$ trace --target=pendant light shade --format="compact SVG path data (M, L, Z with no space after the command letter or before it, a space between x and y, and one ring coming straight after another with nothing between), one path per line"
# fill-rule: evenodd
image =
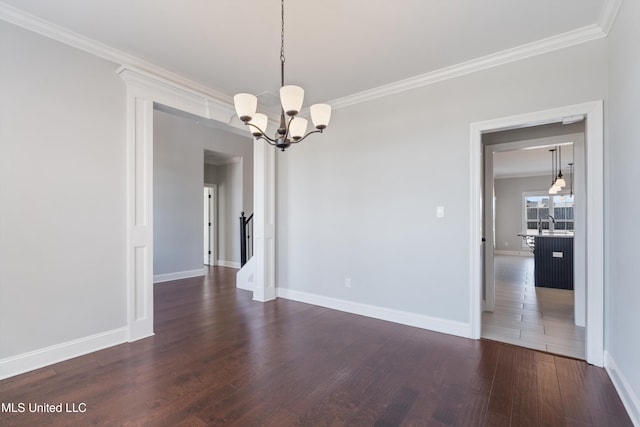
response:
M244 122L250 121L253 116L256 112L257 108L257 97L254 95L246 93L239 93L234 96L234 104L236 112L239 118Z
M307 119L297 117L292 120L290 127L290 133L291 137L295 140L299 140L305 135L308 123Z
M566 181L561 177L560 177L556 180L555 185L560 188L564 188L566 185Z
M310 107L311 118L316 129L325 129L328 125L330 120L331 114L331 106L327 104L315 104Z
M298 86L292 85L288 85L280 88L280 97L283 110L288 116L294 116L298 114L302 106L304 97L304 89Z
M265 132L268 124L268 118L265 114L259 113L255 113L253 117L249 123L251 132L254 137L258 137Z

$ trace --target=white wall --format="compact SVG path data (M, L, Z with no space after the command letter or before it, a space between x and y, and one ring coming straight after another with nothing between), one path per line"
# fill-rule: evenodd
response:
M277 283L279 287L457 322L469 323L469 234L470 226L469 125L474 122L607 98L606 40L599 40L570 48L337 110L333 114L331 125L324 135L318 135L278 156ZM436 218L436 206L445 206L445 218ZM352 288L345 287L345 277L352 278Z
M526 246L523 248L523 239L517 235L523 232L523 192L540 191L546 192L550 185L550 176L537 176L533 177L527 177L495 179L495 234L496 238L495 249L506 251L530 251ZM570 174L566 174L564 179L569 179Z
M607 267L606 284L608 299L606 313L606 348L617 366L618 374L628 388L622 397L635 406L630 412L640 426L640 342L638 328L640 324L639 304L640 300L638 245L640 241L640 229L637 224L640 213L640 200L638 194L640 147L640 122L637 115L640 110L640 52L636 43L640 38L640 28L637 18L640 14L640 2L627 0L623 3L609 38L610 56L610 74L609 79L611 98L609 135L606 167L610 176L607 183L608 196L608 208L605 212L608 236L606 250Z
M154 275L170 274L191 271L203 268L203 217L203 201L202 190L205 182L204 171L204 149L235 155L242 158L242 165L248 165L250 178L253 167L253 143L251 139L232 133L198 124L197 120L178 116L162 111L154 110ZM239 168L232 174L235 182L240 181L237 194L227 196L232 203L231 209L238 209L237 218L243 209L247 212L252 211L253 195L253 183L251 178L244 179L245 168ZM239 239L239 231L237 226L235 238Z
M125 230L125 86L115 72L116 65L0 20L0 206L0 359L126 326Z
M243 163L241 158L226 164L217 166L211 165L205 165L205 184L216 184L218 191L218 226L217 241L218 251L217 258L224 263L240 263L240 251L239 218L243 208L243 200L252 198L252 180L247 181L243 180ZM244 211L246 216L250 215L252 211ZM251 202L246 204L247 208L251 207Z

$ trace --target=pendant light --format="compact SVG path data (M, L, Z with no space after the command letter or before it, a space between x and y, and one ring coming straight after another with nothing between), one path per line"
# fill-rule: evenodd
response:
M281 0L281 43L280 56L281 86L280 90L281 110L279 126L273 137L267 136L266 130L268 122L268 118L265 114L257 113L257 96L246 93L239 93L234 96L234 105L238 116L243 123L249 126L250 132L257 139L262 139L271 145L275 146L283 151L292 144L300 142L313 133L321 133L328 125L331 115L331 106L327 104L315 104L310 107L310 114L315 130L307 132L307 120L297 116L302 107L304 95L304 89L298 86L284 84L284 67L285 63L284 48L284 0Z
M548 191L548 194L553 195L557 194L560 190L560 187L556 185L556 181L555 164L556 163L555 156L556 148L548 150L551 152L551 167L552 177L551 186Z
M562 161L561 152L561 146L558 146L558 159L559 157L558 164L558 174L555 183L556 186L560 188L564 188L566 185L566 183L563 177L561 170Z

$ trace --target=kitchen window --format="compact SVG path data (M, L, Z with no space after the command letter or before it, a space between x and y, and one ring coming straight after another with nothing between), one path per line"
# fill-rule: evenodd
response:
M538 228L539 220L542 219L541 225L543 230L556 231L574 231L574 196L560 193L555 195L550 195L545 192L525 192L523 195L523 228L526 234L531 235L538 234ZM549 215L553 216L555 223L547 216Z

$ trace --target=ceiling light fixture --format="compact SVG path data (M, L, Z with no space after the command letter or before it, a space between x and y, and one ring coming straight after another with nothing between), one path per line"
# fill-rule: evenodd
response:
M268 118L265 114L257 113L257 96L246 93L239 93L234 96L234 105L238 116L242 122L250 127L251 134L257 139L262 139L271 145L275 146L283 151L292 144L300 142L313 133L321 133L328 125L331 114L331 106L327 104L315 104L310 107L310 113L315 129L307 132L307 119L296 117L301 109L305 92L302 87L291 85L284 86L284 67L285 63L284 46L284 0L281 0L281 44L280 55L281 77L280 99L281 105L280 124L273 138L267 136L266 131Z
M551 186L548 191L548 194L553 195L557 194L560 190L560 187L556 185L556 179L555 166L556 162L555 157L556 148L548 150L551 152L552 158L552 182Z
M555 181L555 185L560 188L564 188L566 185L566 183L563 177L561 170L562 159L561 154L561 146L558 146L558 173L557 177Z

